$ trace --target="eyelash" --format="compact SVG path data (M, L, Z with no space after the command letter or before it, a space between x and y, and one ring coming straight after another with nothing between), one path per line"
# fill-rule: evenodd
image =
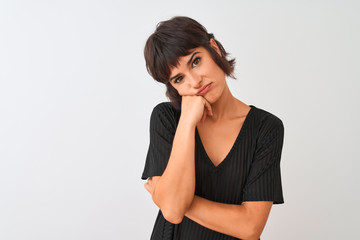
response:
M200 62L201 58L199 57L197 57L193 60L192 65L194 65L194 64L198 59ZM175 84L178 83L180 82L175 82L179 79L182 79L184 77L180 76L178 78L174 79L174 82ZM199 62L195 65L197 66L199 63Z

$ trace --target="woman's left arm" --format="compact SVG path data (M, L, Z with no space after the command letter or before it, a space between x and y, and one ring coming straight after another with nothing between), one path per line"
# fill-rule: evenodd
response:
M185 216L200 224L212 230L245 240L258 240L265 226L272 206L274 202L283 203L280 169L280 162L284 136L284 127L282 121L275 116L269 116L264 124L261 134L258 140L251 168L247 178L247 183L243 186L242 204L228 204L212 201L195 195L192 203L185 214ZM258 200L260 199L265 199L269 201Z
M205 227L221 233L245 240L258 240L266 224L273 202L271 201L253 201L243 202L241 205L221 203L213 201L194 195L194 198L190 207L185 214L185 216ZM151 195L157 180L150 178L145 185L145 187Z
M215 231L245 240L258 240L265 226L273 203L272 201L254 201L244 202L240 205L215 202L195 195L192 203L185 216L191 219L199 224Z

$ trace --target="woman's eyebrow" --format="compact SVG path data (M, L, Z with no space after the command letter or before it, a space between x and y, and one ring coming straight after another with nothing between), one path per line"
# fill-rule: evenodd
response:
M198 53L200 52L196 52L194 53L193 53L191 57L187 63L188 66L191 62L194 56Z
M171 81L175 78L179 76L181 74L178 74L176 75L172 77L171 77L169 81Z

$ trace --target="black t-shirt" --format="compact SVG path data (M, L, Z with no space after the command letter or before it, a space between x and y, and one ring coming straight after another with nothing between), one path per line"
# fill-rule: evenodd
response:
M201 141L197 128L195 128L195 170L196 180L195 195L220 203L239 204L246 201L273 201L273 204L284 204L281 180L280 163L284 134L284 127L282 122L276 115L249 104L251 108L246 117L239 133L230 151L223 161L217 166L210 160ZM163 102L155 105L150 118L150 142L141 179L145 180L152 176L162 176L170 156L173 140L181 113L168 102ZM166 220L159 209L150 240L233 240L239 239L207 228L185 216L180 224L172 224Z

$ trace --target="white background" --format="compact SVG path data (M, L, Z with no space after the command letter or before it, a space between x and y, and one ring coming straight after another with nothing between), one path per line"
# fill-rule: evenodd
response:
M165 86L154 81L147 73L143 56L143 49L146 39L155 29L157 23L176 15L193 17L207 28L237 60L236 71L237 80L227 79L230 90L240 100L271 112L283 120L285 135L281 164L284 198L285 204L274 205L261 239L307 240L312 239L360 239L358 232L360 195L358 189L359 177L360 69L360 5L358 1L234 1L68 1L29 1L1 0L0 8L0 239L8 240L149 239L158 209L143 186L144 182L141 178L149 142L149 120L152 109L157 103L168 100L165 95Z

